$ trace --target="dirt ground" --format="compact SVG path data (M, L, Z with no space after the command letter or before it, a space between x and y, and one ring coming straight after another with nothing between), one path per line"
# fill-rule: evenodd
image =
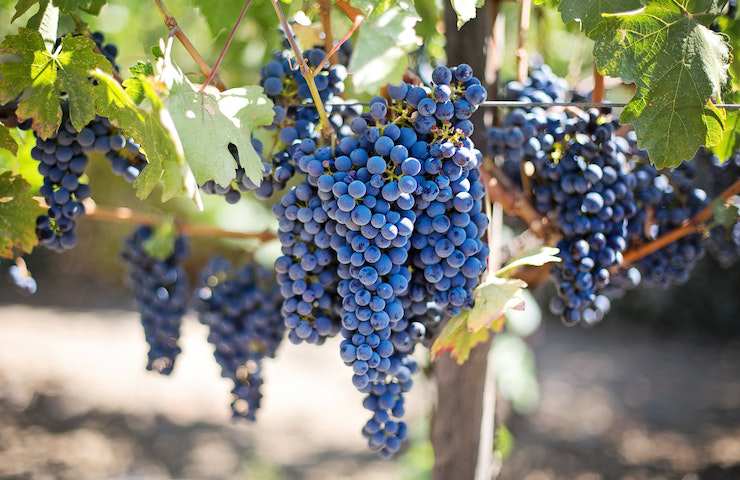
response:
M220 378L205 338L205 329L191 317L184 323L183 353L170 379L144 371L145 347L136 314L121 308L88 309L0 304L0 479L164 479L168 478L313 479L396 479L427 478L423 468L433 459L419 457L418 450L393 462L380 461L367 451L359 431L367 415L349 380L349 371L338 361L335 344L320 348L285 345L278 358L267 366L264 404L256 424L234 425L228 417L228 383ZM537 357L543 400L537 412L527 418L510 413L503 402L499 417L514 434L514 448L499 477L506 480L640 480L645 479L720 480L740 479L740 345L680 337L665 340L638 326L611 322L594 330L568 329L548 323L532 340ZM434 394L433 386L420 378L407 404L413 431L423 432Z

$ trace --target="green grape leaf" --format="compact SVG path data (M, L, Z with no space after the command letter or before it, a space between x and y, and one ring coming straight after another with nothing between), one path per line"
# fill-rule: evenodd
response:
M579 19L583 25L585 33L595 41L594 54L599 72L635 83L637 89L636 94L622 113L621 120L634 126L637 133L640 147L647 149L652 162L659 167L674 167L693 157L699 146L717 143L725 126L726 112L713 106L710 101L720 101L722 88L727 82L730 56L728 46L724 38L708 28L725 2L717 0L654 0L635 10L628 10L638 4L624 0L584 2L580 0L560 0L560 10L564 20Z
M467 322L469 311L465 310L459 315L450 319L442 330L433 344L431 350L431 358L436 359L442 354L447 352L457 363L461 365L466 362L473 348L479 344L488 340L490 334L488 329L482 329L472 333L467 329Z
M53 52L52 51L57 39L59 19L59 9L51 3L47 1L41 3L38 13L29 20L27 27L37 29L41 35L49 52Z
M85 36L67 36L63 39L60 50L52 54L46 50L43 39L38 32L25 28L20 28L18 35L7 36L0 45L0 54L6 55L10 59L0 65L0 103L9 102L20 96L16 116L22 121L29 118L33 118L33 128L41 138L47 138L56 133L61 121L62 113L59 98L63 91L67 94L71 121L74 127L80 130L95 117L95 102L97 90L89 78L89 72L97 68L107 72L111 72L111 65L96 49L93 41Z
M66 14L78 13L80 11L94 15L98 15L103 6L107 3L107 0L54 0L53 3L62 12ZM25 13L35 5L40 5L39 12L43 12L49 2L48 0L18 0L15 7L15 12L11 22L14 21Z
M728 229L732 228L734 224L738 222L740 209L738 205L733 203L725 202L721 199L718 199L713 202L713 223L716 225L720 225Z
M231 28L240 11L243 4L243 0L221 0L217 1L209 0L188 0L192 6L197 7L204 17L213 36L215 37Z
M152 236L145 241L143 245L143 249L148 255L161 261L164 261L171 256L174 251L177 236L177 232L174 221L171 217L154 228Z
M561 261L560 257L558 257L559 249L552 247L540 247L534 251L525 253L521 256L513 260L504 267L499 270L496 274L497 276L502 277L507 276L518 268L526 266L540 267L548 263L556 263Z
M262 87L254 86L232 89L222 92L208 90L200 93L171 60L168 54L164 56L161 74L170 90L165 103L171 115L183 146L185 158L192 169L197 182L201 184L211 179L220 185L227 186L234 180L237 162L229 150L229 144L234 145L238 152L239 161L246 174L256 185L262 180L262 160L251 144L251 129L271 124L274 114L272 102L264 95Z
M580 23L582 29L588 36L602 21L604 15L608 15L629 12L636 12L644 6L643 0L598 0L594 1L562 0L559 5L559 9L562 19L566 23L574 21Z
M129 68L130 73L135 76L139 75L148 76L154 76L155 72L154 73L154 68L151 62L146 61L139 61L130 67Z
M17 129L12 129L8 132L11 137L15 145L15 154L10 150L5 150L0 148L0 173L10 171L13 175L20 176L36 190L43 184L43 178L38 171L38 162L32 158L30 154L31 150L36 144L36 138L32 131L24 131Z
M476 17L477 13L477 9L483 6L485 2L484 0L450 0L451 5L457 16L457 26L458 30L461 29L464 24Z
M30 185L23 179L8 172L0 174L0 257L7 258L14 258L14 249L29 254L37 243L37 237L35 232L36 218L45 211L33 198L33 192Z
M162 186L162 201L166 201L176 196L184 195L192 199L198 208L202 210L202 202L196 181L189 166L185 161L181 142L171 117L154 90L153 80L148 77L134 77L123 83L129 88L134 85L141 90L148 101L150 109L138 106L120 84L110 75L100 70L95 70L92 74L98 81L105 94L99 97L98 111L116 124L128 136L132 137L141 147L147 158L148 163L134 183L137 195L141 199L148 197L157 186Z
M18 144L11 134L9 129L7 127L0 123L0 148L4 149L9 151L15 155L18 151Z
M725 124L725 129L717 143L713 146L712 150L722 163L730 158L740 146L740 110L727 111L727 116ZM730 94L727 101L734 103L740 102L740 91L735 91Z
M727 113L726 128L719 142L714 146L713 151L718 157L723 162L730 158L739 147L740 149L740 111L735 110Z
M69 13L73 13L78 10L94 15L98 15L103 7L107 2L107 0L52 0L59 7L62 12Z
M420 45L420 40L417 36L414 27L420 19L412 5L404 2L399 2L399 4L367 19L360 30L353 48L353 52L349 68L352 73L352 81L356 90L362 92L374 92L387 83L391 83L400 81L408 65L408 53Z
M11 23L13 22L30 10L33 6L38 5L42 5L39 9L39 11L43 11L48 1L32 0L18 0L15 6L15 11L13 16L11 19Z

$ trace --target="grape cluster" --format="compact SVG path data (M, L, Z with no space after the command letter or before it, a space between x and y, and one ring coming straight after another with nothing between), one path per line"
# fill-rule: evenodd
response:
M39 162L38 170L44 179L40 192L48 206L47 215L38 217L36 232L41 244L56 251L61 251L72 248L76 245L76 219L85 213L83 201L90 196L90 187L80 180L89 162L89 154L93 152L104 154L109 161L114 172L130 182L136 179L146 164L146 160L136 144L122 135L104 117L97 117L78 133L69 119L68 106L66 102L62 104L63 116L61 126L55 135L45 140L37 137L35 146L30 155Z
M333 151L307 139L294 143L293 161L307 179L289 191L275 208L284 255L275 263L284 297L283 310L294 341L320 342L338 312L341 323L340 357L353 371L352 383L366 395L364 404L373 414L362 430L371 448L388 457L399 451L408 429L400 419L404 413L404 395L413 385L411 377L418 367L411 356L416 344L428 338L426 324L435 329L442 321L441 310L449 317L472 305L472 293L479 281L488 251L480 239L488 224L482 209L483 190L477 168L482 158L469 139L472 128L469 118L487 94L466 64L451 68L437 67L431 87L414 86L404 83L388 87L390 102L378 96L371 101L368 113L355 116L349 122L351 134L342 137ZM321 268L328 262L332 262L329 270Z
M648 164L646 152L639 150L633 131L622 137L615 136L616 124L605 114L595 111L586 112L586 116L569 114L561 110L537 108L515 109L504 118L502 125L489 131L489 149L506 175L522 187L526 184L536 210L549 218L562 237L558 245L562 262L552 269L558 295L550 303L552 312L561 316L566 324L582 323L591 324L602 319L610 307L609 299L642 282L649 286L666 286L686 280L695 263L703 254L701 235L685 237L642 259L632 268L621 270L622 254L628 247L636 247L678 227L706 205L706 193L697 188L694 169L685 165L670 173L662 174ZM559 100L564 90L556 91L558 80L549 83L531 80L527 84L544 89L541 96L515 83L509 91L535 101Z
M189 294L187 276L182 266L188 252L187 241L183 236L177 236L172 253L166 259L159 259L152 256L146 251L146 243L154 233L150 226L140 226L126 241L121 255L129 269L128 280L134 294L144 330L146 341L149 346L147 369L166 375L171 373L177 356L181 351L178 345L182 318L186 312Z
M120 71L120 67L116 62L116 58L118 54L118 49L116 45L111 43L105 44L105 35L101 32L97 31L90 34L90 36L95 43L98 49L106 58L111 64L113 68L116 72Z
M93 146L87 144L86 138L82 139L86 148L78 140L79 136L69 120L67 103L62 105L63 117L61 126L56 135L45 140L37 137L36 144L31 151L31 157L39 162L38 171L43 177L43 184L39 191L48 206L47 214L37 217L36 232L40 244L56 251L61 251L72 248L76 245L77 239L75 230L77 217L84 215L85 207L81 202L90 196L90 189L87 184L81 183L80 178L84 172L89 160L84 149Z
M273 358L282 340L285 330L280 312L281 297L272 272L256 264L247 264L235 270L227 260L220 258L213 258L202 272L196 298L196 307L200 321L209 328L208 340L214 347L214 356L222 371L222 376L233 381L231 409L234 417L254 421L262 396L259 389L263 383L262 359Z
M663 174L650 165L639 165L634 171L635 183L634 195L638 206L638 213L630 224L630 245L635 246L651 241L672 230L679 227L707 205L708 201L705 191L695 187L695 166L687 164L683 164L673 171ZM701 234L693 234L684 237L641 259L637 264L644 284L648 286L658 286L666 288L672 285L685 283L694 267L705 251Z
M507 83L505 88L504 97L508 100L512 100L538 102L544 103L548 102L565 101L568 94L569 88L565 79L558 77L547 64L539 64L531 67L525 82L512 81Z
M558 226L563 238L558 245L562 262L552 269L558 295L551 303L551 310L569 324L583 323L592 324L601 320L611 307L608 299L602 294L611 281L611 270L622 264L622 254L627 248L628 222L635 215L637 208L632 192L634 181L626 161L626 144L615 136L616 122L607 122L597 111L591 111L588 118L577 127L577 134L562 145L562 155L556 163L546 160L542 174L546 181L537 183L534 188L539 208L549 203L556 208L547 214Z

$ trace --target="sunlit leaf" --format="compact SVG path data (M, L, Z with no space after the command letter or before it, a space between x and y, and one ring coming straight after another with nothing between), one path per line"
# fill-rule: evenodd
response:
M352 73L352 81L356 90L363 92L377 92L381 86L387 83L392 83L400 81L408 65L408 53L418 47L420 40L417 36L414 27L420 19L412 5L402 2L379 15L370 17L361 27L355 43L349 69Z
M59 98L63 91L67 96L71 122L76 129L80 130L95 117L95 104L98 91L89 78L89 72L95 69L110 72L111 66L107 59L98 52L93 41L85 36L64 36L59 52L53 55L47 51L42 36L36 31L22 27L18 34L6 37L0 45L0 54L7 55L8 60L0 64L0 103L6 103L20 96L16 114L21 122L29 118L33 119L33 129L44 139L56 133L62 118L62 113Z
M37 242L37 237L35 232L36 218L45 212L33 198L34 192L29 184L20 177L16 176L9 172L0 174L0 257L7 258L14 258L14 252L30 253Z

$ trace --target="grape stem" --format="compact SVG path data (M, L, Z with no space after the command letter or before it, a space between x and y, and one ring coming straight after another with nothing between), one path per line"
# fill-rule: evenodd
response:
M628 251L624 255L624 260L621 266L623 268L647 256L684 237L693 234L702 232L707 222L713 218L716 202L726 203L732 196L740 194L740 180L736 180L733 184L724 191L712 202L681 226L665 234L650 242Z
M200 88L200 92L202 92L211 84L218 73L217 73L224 59L226 54L232 43L237 30L252 2L252 0L245 0L238 17L229 34L224 45L221 50L217 59L205 81Z
M325 52L329 52L333 49L333 37L331 19L331 5L330 0L318 0L319 8L319 14L324 35L324 46ZM327 53L326 60L332 64L336 63L334 59L330 57Z
M288 41L299 65L300 70L306 81L312 97L314 104L317 109L319 117L322 135L326 138L331 138L334 133L332 128L329 122L327 114L314 80L315 76L304 57L301 49L296 40L294 32L286 18L279 3L280 0L271 0L274 9Z
M180 27L177 21L168 11L162 0L154 0L155 4L162 15L166 26L170 30L170 34L175 36L198 66L204 76L207 78L211 75L211 69L198 51L184 32ZM212 81L219 90L224 90L226 87L217 74Z
M527 42L530 25L531 9L532 4L531 0L521 0L518 31L518 42L516 54L517 60L517 80L522 83L526 80L528 73L528 63Z
M140 212L124 207L111 208L98 206L93 202L85 201L86 213L83 217L96 221L116 223L128 223L140 225L157 225L167 220L167 216ZM275 235L273 231L253 232L244 232L225 230L211 225L179 223L177 225L179 232L186 236L195 237L242 239L256 239L264 242L274 239Z
M598 71L595 61L594 63L593 70L594 86L592 94L592 101L597 103L603 102L605 95L605 82L604 76Z
M323 68L324 62L328 61L335 64L335 59L334 57L337 51L341 48L343 44L347 42L363 22L364 18L362 15L357 15L353 20L352 25L348 31L337 44L331 47L331 49L327 49L327 54L323 63L316 67L313 72L313 75L317 75Z

